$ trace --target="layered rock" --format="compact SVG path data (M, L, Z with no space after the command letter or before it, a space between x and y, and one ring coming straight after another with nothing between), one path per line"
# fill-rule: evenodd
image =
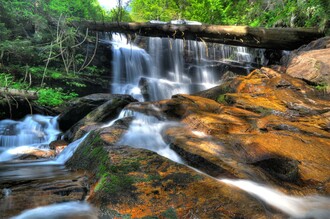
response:
M130 102L136 101L134 99L127 95L108 94L104 93L94 94L83 97L76 100L71 101L67 103L62 112L58 118L59 127L62 131L66 131L92 111L101 105L109 101L112 103L116 102L119 99L124 99ZM117 114L111 115L107 114L106 117L114 118ZM122 109L118 109L116 112L120 111ZM106 116L102 115L102 119Z
M302 81L266 68L253 72L245 77L238 77L220 86L198 94L200 96L177 95L170 100L160 101L157 106L170 117L178 118L187 126L173 128L166 131L165 135L172 148L189 160L196 161L191 163L197 167L204 163L209 163L208 167L216 166L209 170L211 174L223 175L232 175L239 178L250 178L253 172L253 177L281 187L290 188L286 191L293 193L313 193L328 194L328 183L330 172L329 166L330 146L329 120L330 102L315 98L314 90ZM202 98L202 95L213 99L213 100ZM214 174L214 169L219 170Z
M88 170L89 174L90 192L87 200L101 209L101 215L111 218L117 217L140 218L154 217L159 218L182 218L186 217L203 218L215 218L219 217L230 218L238 217L255 218L268 218L262 205L238 190L222 183L215 179L197 172L183 165L175 163L150 151L116 144L128 127L129 121L123 121L119 120L111 127L96 130L92 132L78 149L68 164L70 168ZM244 207L240 206L244 202Z
M323 85L325 89L329 91L330 79L330 63L329 59L330 53L330 37L326 37L313 42L306 46L302 47L297 50L292 52L288 59L286 73L294 77L303 79L311 83Z
M269 68L260 68L246 76L230 77L222 85L194 95L175 95L171 99L150 103L131 103L126 106L127 110L135 111L164 120L178 120L182 125L169 127L163 130L162 134L167 143L184 159L187 164L206 173L200 173L186 166L175 163L152 152L119 144L120 140L129 128L132 117L117 120L111 127L100 128L98 117L109 110L103 110L112 104L107 102L92 113L76 124L76 137L91 130L91 132L68 163L69 168L86 171L90 190L87 200L99 208L102 215L113 217L129 217L133 218L154 217L167 217L171 215L175 218L191 217L208 218L220 217L229 218L237 217L256 218L266 217L263 207L245 194L220 182L221 178L248 179L270 185L288 194L295 195L330 195L329 177L330 173L330 102L323 98L319 99L317 91L303 81L285 74L281 74ZM271 210L275 217L285 217L275 211Z
M65 137L69 140L72 141L80 138L88 132L96 128L101 124L105 122L108 122L116 118L120 113L123 108L130 103L138 101L128 95L112 95L110 99L98 107L87 114L82 119L77 122L65 133Z
M29 163L19 163L22 165L2 164L0 170L0 218L10 218L21 213L23 210L36 208L42 206L58 203L71 201L84 200L87 192L85 177L81 174L77 173L69 173L64 167L43 165L41 166L35 165L29 166ZM15 176L15 174L20 173L20 177Z

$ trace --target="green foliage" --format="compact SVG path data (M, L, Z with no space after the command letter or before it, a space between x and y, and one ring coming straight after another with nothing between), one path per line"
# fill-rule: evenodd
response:
M178 4L176 4L176 1L172 0L132 0L130 6L132 9L132 17L134 21L140 21L157 20L168 21L172 19L179 19L180 17L180 9Z
M43 88L39 90L38 91L38 97L39 97L37 102L42 105L51 106L57 106L61 104L66 100L69 100L77 96L77 94L75 93L69 93L63 92L63 89L59 88L55 89L51 88Z
M97 0L73 0L69 1L57 0L50 0L48 6L50 10L53 14L58 15L62 14L67 17L71 20L78 19L100 20L102 19L102 9L99 4Z
M315 89L319 91L326 92L330 91L330 85L329 85L326 83L322 83L317 85L316 84Z
M137 21L160 20L167 21L175 19L180 19L195 20L206 23L215 24L238 25L263 26L270 27L276 26L295 27L319 27L323 30L329 20L330 12L330 1L326 0L313 0L309 1L301 0L283 0L279 1L275 0L266 1L262 0L256 0L252 1L240 0L235 1L229 0L153 0L132 0L130 6L132 8L131 13L134 20Z
M10 74L4 73L0 73L0 87L4 87L18 89L26 89L28 86L28 84L24 82L18 81L18 82L14 80L14 76Z
M220 95L219 95L217 99L217 103L218 102L222 104L227 104L226 97L226 95L224 94Z
M77 87L79 87L82 88L87 86L85 84L74 81L70 82L66 82L67 85Z

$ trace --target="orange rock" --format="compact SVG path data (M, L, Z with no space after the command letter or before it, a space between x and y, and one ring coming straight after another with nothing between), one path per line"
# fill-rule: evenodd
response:
M330 48L326 49L314 50L305 52L295 57L289 62L288 67L286 73L294 77L304 79L308 81L321 84L322 83L330 84L330 62L329 58L330 54Z

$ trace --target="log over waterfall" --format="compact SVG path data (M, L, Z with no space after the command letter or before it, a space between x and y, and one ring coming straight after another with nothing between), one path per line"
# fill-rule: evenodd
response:
M138 35L142 36L159 37L177 38L189 40L194 40L219 43L231 45L252 47L285 50L293 50L325 35L316 28L266 28L258 27L238 26L202 25L181 25L153 23L135 23L113 22L108 23L88 21L82 21L80 22L74 22L75 26L83 27L94 31L117 32L127 34L133 36Z

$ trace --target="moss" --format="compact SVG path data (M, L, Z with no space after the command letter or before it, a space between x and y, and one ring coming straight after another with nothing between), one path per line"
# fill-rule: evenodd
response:
M255 112L259 113L263 116L271 115L273 111L272 109L261 107L257 107L255 110Z
M113 165L110 167L110 171L114 173L121 173L126 174L130 172L134 172L139 170L140 168L140 164L139 159L128 159L126 160L125 160L118 165Z
M330 91L330 85L326 83L323 83L319 84L314 87L317 91L326 92Z
M165 180L171 181L176 185L184 185L189 184L194 181L196 180L193 175L192 175L189 173L170 173L172 174L168 174L164 179Z
M170 207L172 208L167 209L166 211L161 214L163 216L168 219L177 219L178 217L176 212L174 208Z
M107 180L108 176L108 174L104 174L101 178L98 183L95 187L94 190L96 192L100 190L102 189L100 188L103 188Z
M226 95L224 94L222 94L218 96L216 101L219 103L223 104L227 104L226 97Z

